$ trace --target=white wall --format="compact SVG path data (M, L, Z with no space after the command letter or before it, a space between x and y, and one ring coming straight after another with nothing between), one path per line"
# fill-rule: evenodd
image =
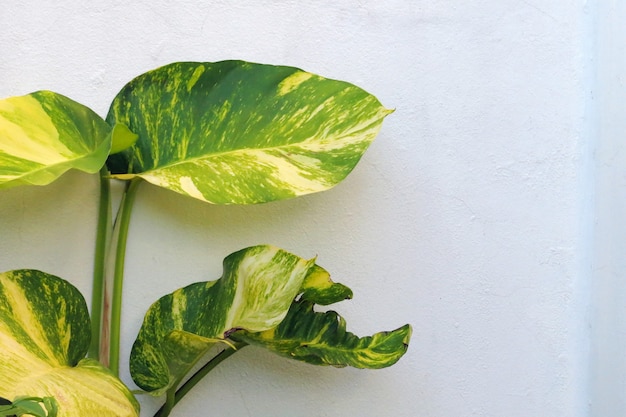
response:
M262 1L193 0L179 1L60 1L4 0L0 17L0 96L17 95L44 88L63 93L105 115L112 96L134 75L172 61L238 59L298 66L325 76L350 81L377 95L384 105L398 109L386 121L380 135L351 176L332 191L295 200L252 207L214 207L145 185L140 191L131 229L123 331L126 356L147 306L158 297L192 281L218 278L223 256L248 245L270 242L304 256L318 255L319 263L355 290L355 299L338 306L354 332L362 335L411 323L415 333L407 355L394 367L378 371L318 368L291 362L250 347L222 365L178 407L174 415L267 416L351 416L492 417L587 416L589 411L589 298L593 197L592 129L590 36L596 11L585 0L487 0L464 2L438 0ZM0 192L0 269L39 268L71 280L88 295L96 193L95 178L73 172L49 187L16 189ZM157 405L144 401L146 417Z
M596 55L597 79L594 92L596 131L597 142L595 148L596 174L595 178L596 198L593 270L593 292L592 373L591 377L592 395L592 416L597 417L618 417L626 414L626 320L626 303L624 299L626 292L626 281L623 276L626 269L626 255L624 241L626 234L626 183L625 179L626 151L624 140L626 129L626 91L624 87L624 76L626 72L626 46L623 35L626 16L626 4L619 1L607 1L598 3Z

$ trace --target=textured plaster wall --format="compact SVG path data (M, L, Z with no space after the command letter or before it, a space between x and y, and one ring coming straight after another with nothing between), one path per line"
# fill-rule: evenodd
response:
M592 396L592 416L597 417L614 417L626 415L626 358L624 354L626 343L626 303L623 298L626 293L626 281L624 275L626 264L624 241L626 234L626 223L623 218L626 208L626 179L624 175L626 164L626 150L624 146L624 133L626 129L626 92L623 79L626 72L626 46L623 35L626 6L622 1L608 1L598 5L598 26L595 58L597 62L596 85L594 93L596 129L594 133L597 140L595 156L596 166L595 186L596 190L596 209L594 214L595 230L595 242L593 264L593 295L592 372L591 378Z
M587 416L589 411L590 274L593 198L592 126L590 37L596 10L584 0L486 0L467 2L437 0L263 1L80 1L4 0L0 12L0 95L4 97L46 88L63 93L105 115L112 96L134 75L173 61L238 59L298 66L328 77L349 80L378 96L384 105L397 109L386 121L380 135L349 178L331 191L295 200L252 207L214 207L145 185L140 191L131 228L123 329L125 358L146 308L158 297L192 281L218 278L223 256L248 245L270 242L306 257L317 255L319 263L355 290L355 299L337 306L356 334L367 334L411 322L415 331L408 354L394 367L378 371L320 368L294 363L250 347L222 365L178 407L174 415L267 416L353 416L492 417ZM97 188L95 177L71 172L49 187L12 189L0 193L0 269L37 268L65 277L88 295ZM144 400L145 416L151 415L158 403Z

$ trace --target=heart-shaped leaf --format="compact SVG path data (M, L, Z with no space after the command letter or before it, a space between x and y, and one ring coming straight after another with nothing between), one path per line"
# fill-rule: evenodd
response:
M104 164L111 146L110 127L105 121L88 108L62 95L48 91L39 91L26 95L0 100L0 188L7 188L20 185L46 185L53 181L69 169L76 169L91 173L98 172Z
M151 306L147 313L131 352L130 365L131 375L138 386L156 396L175 388L191 368L216 342L225 341L231 332L238 329L261 331L277 326L285 316L293 299L299 292L303 281L314 264L314 260L305 260L273 246L263 245L241 250L230 255L224 261L224 274L216 281L195 283L163 297Z
M354 167L379 131L384 117L392 111L383 108L375 97L349 83L328 79L291 67L264 65L238 61L225 61L214 63L174 63L143 74L126 85L112 103L107 119L112 124L121 123L140 136L133 148L109 158L107 165L116 178L127 179L137 175L154 184L183 194L216 204L250 204L284 199L328 189L343 180Z
M134 397L122 382L96 361L84 358L88 350L90 337L90 322L85 301L79 291L65 280L39 271L31 270L16 270L0 274L0 381L0 397L15 398L19 396L42 398L53 397L58 404L59 415L65 417L95 416L108 417L138 417L139 406Z

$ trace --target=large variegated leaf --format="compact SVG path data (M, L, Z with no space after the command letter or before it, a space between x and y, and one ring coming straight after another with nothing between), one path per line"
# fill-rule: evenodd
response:
M293 303L286 317L277 328L257 333L242 331L232 335L233 339L261 346L286 357L317 365L329 365L340 367L348 366L373 369L388 367L397 362L407 349L411 332L410 326L406 325L393 331L376 333L372 336L359 338L346 330L346 322L335 311L321 312L314 312L312 302L301 300Z
M12 399L19 396L34 397L53 397L58 402L58 417L79 417L90 416L113 417L127 417L138 416L138 403L123 383L96 361L84 358L89 346L90 332L90 322L85 301L76 288L62 279L39 271L29 270L17 270L0 274L0 382L0 397Z
M111 123L122 123L140 136L134 147L109 159L108 167L116 177L126 179L137 175L156 185L209 202L219 204L250 204L283 199L328 189L343 180L354 167L379 130L383 119L391 111L382 107L375 97L349 83L327 79L292 67L264 65L238 61L224 61L215 63L174 63L139 76L124 87L112 103L107 119Z
M224 261L224 272L221 278L215 281L194 283L160 299L150 307L131 352L130 365L131 375L139 387L156 395L175 388L191 368L216 342L225 340L233 330L244 329L251 331L262 331L277 326L285 316L293 299L298 293L306 276L314 264L314 260L305 260L275 247L263 245L248 248L229 255Z
M110 127L105 121L88 108L62 95L48 91L40 91L31 94L0 100L0 189L21 185L44 185L53 181L69 169L76 169L91 173L98 172L104 164L111 148Z

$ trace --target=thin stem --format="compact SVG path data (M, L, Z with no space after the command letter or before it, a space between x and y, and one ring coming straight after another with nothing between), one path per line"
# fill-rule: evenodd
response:
M166 394L166 401L159 411L160 412L162 411L163 415L160 417L165 417L170 415L171 411L176 404L176 392L173 390L169 390Z
M107 177L109 173L105 165L100 171L99 179L100 185L100 196L94 262L92 294L91 307L91 329L92 333L90 346L88 356L97 360L99 359L99 351L101 327L103 322L104 287L105 283L105 267L108 243L110 236L111 214L111 200L110 183Z
M166 402L157 412L153 417L168 417L173 407L202 379L219 364L247 345L245 342L239 342L235 343L235 347L228 347L214 357L201 368L178 389L172 397L169 392L166 401Z
M137 177L130 181L122 197L120 212L116 220L119 224L116 249L111 307L110 341L109 368L115 376L119 375L120 334L124 270L127 240L128 232L132 209L136 194L137 189L141 179Z

